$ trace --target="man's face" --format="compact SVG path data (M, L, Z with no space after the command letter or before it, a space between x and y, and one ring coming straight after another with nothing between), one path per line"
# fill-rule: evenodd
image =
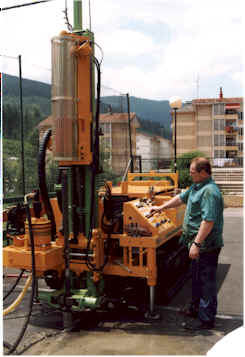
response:
M194 163L190 165L190 175L192 179L192 180L194 183L198 183L202 181L203 181L204 177L203 176L203 172L202 174L203 169L201 172L196 171L196 166Z

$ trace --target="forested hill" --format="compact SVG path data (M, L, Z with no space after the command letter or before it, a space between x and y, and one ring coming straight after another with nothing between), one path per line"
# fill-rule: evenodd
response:
M130 96L130 111L135 112L140 123L140 131L150 133L156 135L162 136L169 139L171 138L171 131L170 127L171 121L169 101L165 100L154 100L146 99ZM126 96L105 96L101 98L102 105L101 106L101 112L108 112L108 104L111 105L112 112L127 112L127 100ZM104 105L105 102L107 105Z
M22 93L23 97L41 97L45 98L50 99L51 93L51 87L50 85L45 83L27 79L23 79L22 84ZM4 95L9 96L19 96L19 78L15 76L4 74L3 77L3 91Z
M168 100L158 100L160 101L154 100L146 99L130 96L130 111L136 113L138 117L152 121L157 122L161 122L163 125L170 126L170 108ZM125 97L111 96L102 97L102 102L109 103L112 105L112 108L118 108L123 111L127 111L126 95Z
M130 95L130 111L135 112L140 122L141 128L140 130L157 135L161 135L167 138L171 138L170 121L170 111L169 102L166 100L154 100L139 98ZM23 78L22 85L22 89L24 106L24 110L34 104L40 109L40 119L42 120L50 114L51 108L51 103L50 99L51 95L51 86L48 84ZM3 104L9 104L17 106L19 105L19 81L18 77L3 74ZM103 96L101 99L101 104L100 108L102 113L107 112L110 105L113 112L127 112L127 107L126 96Z
M51 110L51 104L50 100L51 94L51 85L37 81L26 79L22 79L22 86L23 106L24 112L29 111L31 107L35 106L40 112L40 119L42 120L50 114ZM19 109L20 97L19 99L20 94L19 77L3 74L3 79L2 83L3 91L3 109L5 110L7 105L13 111L18 111Z

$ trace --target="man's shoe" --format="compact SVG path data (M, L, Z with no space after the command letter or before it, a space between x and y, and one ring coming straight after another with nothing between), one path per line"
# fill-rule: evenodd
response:
M205 330L214 328L214 322L212 321L208 322L197 320L195 320L188 323L184 323L183 326L185 329L190 330Z

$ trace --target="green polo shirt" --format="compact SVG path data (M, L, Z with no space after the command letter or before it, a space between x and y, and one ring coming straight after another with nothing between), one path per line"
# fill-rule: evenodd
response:
M192 184L190 188L180 194L180 199L187 205L183 225L183 232L181 238L181 240L189 249L198 232L200 225L203 220L215 222L211 231L202 244L201 252L210 251L223 246L223 214L224 204L222 195L218 187L211 177L199 183Z

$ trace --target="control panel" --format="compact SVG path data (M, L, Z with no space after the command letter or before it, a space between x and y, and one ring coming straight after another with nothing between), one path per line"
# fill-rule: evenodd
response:
M153 206L156 206L156 202L154 200L146 198L141 198L125 203L124 204L124 230L128 235L137 237L142 236L147 236L162 235L163 232L168 232L173 229L175 225L168 214L168 210L164 211L152 211Z

